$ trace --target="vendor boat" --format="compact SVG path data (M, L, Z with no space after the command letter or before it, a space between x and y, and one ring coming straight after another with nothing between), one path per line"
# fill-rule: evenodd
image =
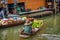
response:
M16 21L11 18L9 19L3 19L5 20L1 19L0 22L0 28L4 28L14 26L20 25L24 23L26 21L24 20L18 20Z
M24 33L24 30L22 30L19 36L22 38L28 38L32 36L38 32L43 26L44 22L42 20L41 26L38 28L32 28L32 33L31 34L27 33Z

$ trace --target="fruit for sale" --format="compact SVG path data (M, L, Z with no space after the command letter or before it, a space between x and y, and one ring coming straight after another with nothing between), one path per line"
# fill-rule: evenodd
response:
M26 17L22 17L22 20L26 20L28 18Z
M33 25L32 23L32 28L39 28L41 25L43 21L41 20L34 20Z
M14 19L12 18L7 18L9 19L7 20L14 21Z
M9 23L7 21L1 20L2 24L3 25L7 25Z

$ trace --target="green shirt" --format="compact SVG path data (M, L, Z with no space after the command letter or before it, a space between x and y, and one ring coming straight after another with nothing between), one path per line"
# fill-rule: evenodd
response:
M17 7L17 11L20 15L21 11L20 7Z
M21 11L19 6L18 8L17 6L17 10L18 12Z

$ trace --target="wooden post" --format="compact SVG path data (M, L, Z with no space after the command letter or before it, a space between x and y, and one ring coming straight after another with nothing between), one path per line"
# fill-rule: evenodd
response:
M7 3L8 0L6 0L6 11L7 15L9 12L8 7L8 3L7 5L8 1Z
M54 26L53 24L54 30L56 29L56 19L57 21L56 16L56 0L54 0L54 4L55 14L53 20L53 22ZM54 31L54 32L55 32L55 31Z
M54 0L54 5L55 15L56 13L56 0Z
M14 5L15 15L17 12L16 7L17 9L18 0L14 0Z

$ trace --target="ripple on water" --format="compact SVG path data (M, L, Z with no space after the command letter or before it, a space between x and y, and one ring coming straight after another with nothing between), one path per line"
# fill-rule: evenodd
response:
M37 36L40 38L44 38L42 39L47 38L47 40L60 40L60 35L56 35L50 34L42 34Z
M1 36L2 34L1 38L2 40L6 40L5 39L7 35L7 31L9 30L4 30L6 31L2 31Z

